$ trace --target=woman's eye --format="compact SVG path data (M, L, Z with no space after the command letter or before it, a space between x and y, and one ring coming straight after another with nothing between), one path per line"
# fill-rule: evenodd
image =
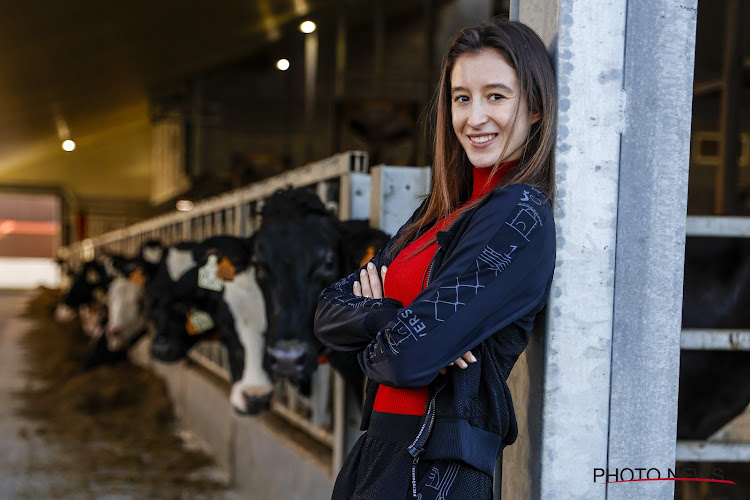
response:
M504 99L504 96L500 94L491 94L489 97L489 99L495 101Z
M462 95L457 95L459 96L454 96L453 102L460 103L468 102L468 96Z

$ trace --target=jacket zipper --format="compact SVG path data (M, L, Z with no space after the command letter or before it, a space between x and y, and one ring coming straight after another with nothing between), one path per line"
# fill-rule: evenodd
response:
M423 284L422 290L424 290L428 286L431 276L433 268L435 257L434 255L430 263L427 274L426 279Z
M430 399L419 431L413 442L409 445L408 450L413 457L412 468L412 488L413 498L417 500L417 491L416 468L419 458L425 449L424 447L431 433L434 423L436 411L435 404L437 395L444 386L444 385L437 389Z

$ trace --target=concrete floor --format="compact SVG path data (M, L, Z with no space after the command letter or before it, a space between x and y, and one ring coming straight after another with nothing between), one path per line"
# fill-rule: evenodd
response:
M99 480L89 465L74 463L65 450L46 441L35 424L17 415L21 402L16 395L29 383L25 373L25 356L19 341L32 322L20 316L33 292L0 290L0 500L11 499L46 499L50 498L111 500L128 499L163 498L177 499L190 498L232 500L242 497L235 492L225 490L214 494L193 494L189 491L165 491L155 492L147 486L131 483L113 485L112 481Z
M21 390L26 382L23 373L23 357L19 345L19 339L30 322L17 317L18 311L22 310L31 293L25 292L0 290L0 450L0 498L44 498L43 492L60 488L60 479L49 473L39 470L39 464L49 461L55 452L38 437L32 424L21 419L14 414L18 404L13 394Z

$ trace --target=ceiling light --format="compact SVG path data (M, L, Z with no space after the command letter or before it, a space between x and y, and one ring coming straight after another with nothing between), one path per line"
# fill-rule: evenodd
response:
M277 69L281 70L282 71L286 71L290 66L290 62L286 59L279 59L276 64Z
M308 20L303 22L299 25L299 30L304 33L307 34L314 32L316 29L316 24L313 22Z
M181 199L176 202L176 208L178 211L187 212L193 209L194 205L195 204L191 201L186 199Z
M63 140L62 147L63 149L68 152L72 151L75 149L76 145L74 141L69 139L64 141Z

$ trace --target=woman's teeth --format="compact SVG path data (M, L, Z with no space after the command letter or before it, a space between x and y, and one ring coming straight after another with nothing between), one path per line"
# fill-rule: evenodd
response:
M495 138L497 134L491 134L489 135L480 136L476 137L472 137L470 138L472 142L480 144L483 143L487 142Z

